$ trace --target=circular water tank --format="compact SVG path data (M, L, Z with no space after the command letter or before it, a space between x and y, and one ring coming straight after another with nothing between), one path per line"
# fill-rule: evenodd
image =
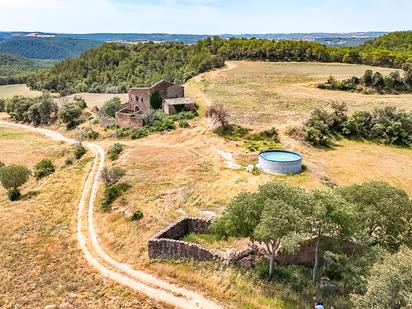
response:
M269 150L259 153L259 166L262 171L267 173L274 174L296 174L302 172L302 156L298 153L292 151L284 150Z

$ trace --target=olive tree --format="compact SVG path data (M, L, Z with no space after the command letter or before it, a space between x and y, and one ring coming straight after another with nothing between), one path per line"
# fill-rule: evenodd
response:
M302 189L295 188L283 183L270 183L260 187L259 192L255 193L242 193L233 199L221 217L213 224L212 229L219 235L223 237L227 237L231 236L248 238L252 241L256 241L264 244L269 261L269 276L272 277L275 257L282 250L291 251L296 248L303 239L302 234L305 222L304 209L306 208L309 201L308 197Z
M0 181L3 186L8 192L8 196L11 201L14 201L20 199L21 195L19 188L20 187L27 182L30 174L29 170L25 167L18 165L13 164L6 166L0 167Z
M319 248L322 237L340 237L344 238L350 236L356 229L356 218L352 209L351 205L346 202L342 197L331 191L313 191L309 210L307 213L307 220L309 234L316 240L315 247L315 256L312 277L313 283L316 279L317 271L319 263Z
M356 308L393 309L404 309L412 307L412 250L403 246L398 253L386 256L382 261L376 263L373 267L367 280L367 287L366 292L362 295L353 295L352 300Z
M296 208L282 200L268 200L265 204L259 224L255 228L253 234L254 239L264 244L269 258L269 278L272 278L273 274L275 257L277 256L280 251L280 247L282 244L282 250L287 251L293 251L299 244L302 239L299 234L303 231L304 223L305 219L304 215L300 209Z
M354 205L357 217L365 233L377 244L392 252L396 251L401 245L412 245L412 203L407 194L404 190L391 186L384 182L376 181L358 185L353 185L337 189L337 191L345 200Z

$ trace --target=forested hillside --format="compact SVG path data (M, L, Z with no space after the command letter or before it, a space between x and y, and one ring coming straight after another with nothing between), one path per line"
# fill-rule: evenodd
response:
M208 48L199 44L195 45L186 45L182 43L149 43L132 46L117 44L106 44L99 48L90 50L84 53L78 59L68 59L61 62L48 71L44 71L31 77L28 81L28 85L36 89L45 89L57 91L62 93L87 91L92 92L124 92L130 87L148 85L156 81L164 79L180 83L202 72L225 65L223 59L216 55L212 55Z
M70 57L76 57L81 53L89 49L100 46L103 43L95 41L79 39L59 38L45 38L31 37L17 36L0 41L0 53L16 54L27 58L61 60Z
M0 85L8 84L21 83L26 82L26 75L28 72L36 70L42 68L51 67L54 63L50 61L29 59L17 55L5 54L0 53Z
M412 51L412 31L407 31L405 32L394 32L371 40L367 42L362 45L363 48L371 47L378 48L383 48L391 50L404 51Z
M329 47L318 43L303 41L278 41L263 39L247 39L233 38L227 40L216 37L205 39L194 45L186 45L182 43L148 43L131 46L116 44L106 44L99 48L88 51L76 59L69 59L61 62L52 69L35 75L28 81L28 85L36 89L46 89L66 93L83 91L96 92L125 92L129 87L146 85L161 79L165 79L178 82L183 82L197 74L223 65L224 60L287 61L308 61L354 63L406 69L412 66L412 50L406 49L371 47L370 43L356 47ZM390 35L393 39L382 39L396 41L396 36L405 36L404 32Z

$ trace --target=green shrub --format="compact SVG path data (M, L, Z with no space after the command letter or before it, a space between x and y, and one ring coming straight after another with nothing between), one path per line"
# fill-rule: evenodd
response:
M132 221L137 221L142 219L143 217L143 212L140 210L138 210L134 212L131 218Z
M198 115L197 111L183 111L181 112L171 116L174 121L189 120L194 118L198 116Z
M76 145L73 151L74 158L77 160L78 160L86 153L86 149L81 145Z
M113 127L114 132L111 135L111 137L116 138L125 138L130 136L133 129L129 128Z
M111 210L111 206L114 201L123 194L130 188L130 185L126 183L117 183L115 184L106 186L101 200L101 208L105 211L109 211Z
M214 130L215 133L220 136L230 140L238 140L242 138L245 138L249 133L249 129L248 129L236 124L228 124L225 126L221 126Z
M118 158L120 154L123 150L124 149L124 145L119 143L115 143L109 148L108 153L108 155L109 159L113 161L117 159L119 159Z
M55 172L55 168L53 164L50 160L47 160L45 159L36 164L34 168L34 175L38 181L40 179L48 176Z
M133 140L142 138L148 136L150 133L148 129L146 128L136 128L132 130L130 135Z
M150 131L155 132L160 132L172 130L176 128L176 127L173 120L169 117L164 117L161 119L155 120L151 126L150 127Z

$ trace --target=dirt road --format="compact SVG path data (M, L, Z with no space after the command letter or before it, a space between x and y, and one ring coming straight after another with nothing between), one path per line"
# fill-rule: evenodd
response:
M179 308L221 308L223 307L211 300L207 299L199 293L183 288L159 279L150 274L138 270L132 269L129 265L121 263L115 260L106 252L101 247L94 227L93 218L94 208L96 196L99 185L99 175L104 165L105 153L103 148L96 144L90 143L83 144L94 153L95 157L92 167L86 178L77 211L77 225L76 232L79 245L86 260L104 276L158 301ZM54 140L61 141L71 144L77 143L75 140L68 138L57 132L42 128L35 128L30 126L0 121L0 126L7 126L20 128L44 135Z

